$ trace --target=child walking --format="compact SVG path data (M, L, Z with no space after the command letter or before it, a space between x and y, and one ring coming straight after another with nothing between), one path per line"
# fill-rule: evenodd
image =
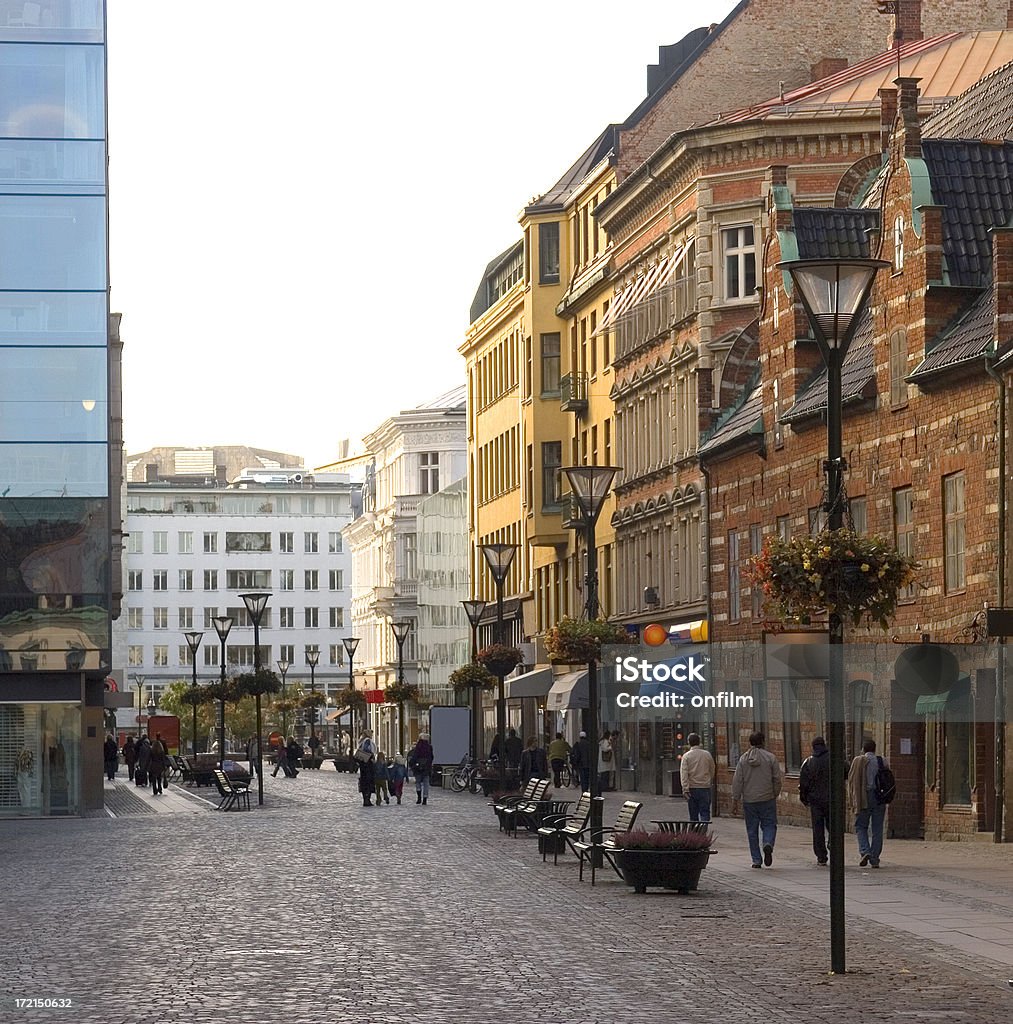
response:
M408 769L404 755L399 752L395 754L393 765L389 768L389 787L391 794L396 797L397 804L401 804L403 788L408 775Z
M389 768L384 752L378 752L374 777L375 782L376 802L379 807L381 796L386 804L390 803L389 789L388 785L389 775Z

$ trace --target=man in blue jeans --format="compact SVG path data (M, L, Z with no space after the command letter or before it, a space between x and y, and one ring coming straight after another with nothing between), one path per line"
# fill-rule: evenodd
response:
M694 822L709 822L711 818L711 794L715 771L714 760L710 753L701 746L701 737L695 732L688 735L689 750L683 754L680 764L680 774L683 794L687 797L690 820Z
M741 756L735 770L732 789L733 813L737 812L741 800L753 868L758 869L772 864L777 827L776 799L781 790L782 775L779 763L774 755L764 749L765 735L761 732L754 732L749 736L750 749ZM758 833L762 833L762 861L760 840Z
M863 743L863 753L853 758L848 777L848 787L852 803L856 810L855 828L860 858L859 865L879 868L883 844L884 823L887 807L876 799L875 783L881 759L876 755L876 742L869 737Z

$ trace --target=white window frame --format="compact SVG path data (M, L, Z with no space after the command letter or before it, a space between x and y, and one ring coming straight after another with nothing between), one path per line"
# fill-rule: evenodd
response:
M759 233L757 226L751 222L736 223L719 225L719 252L723 302L727 304L750 302L755 300L755 290L757 282L757 242ZM731 275L728 274L728 257L735 257L738 266L739 294L730 294ZM752 257L752 274L754 286L752 291L745 291L748 276L747 271L748 257ZM726 235L732 232L737 232L736 244L732 245L727 244ZM743 240L743 233L748 230L752 232L752 242L747 244Z

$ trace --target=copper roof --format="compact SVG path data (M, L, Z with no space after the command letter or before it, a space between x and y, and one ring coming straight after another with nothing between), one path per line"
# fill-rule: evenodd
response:
M958 95L1013 58L1013 30L946 34L903 44L900 55L900 76L920 79L920 103L928 107ZM814 111L844 115L879 112L879 89L891 87L898 76L897 51L891 48L819 81L793 90L765 102L723 115L712 124L728 124L761 119L783 119L795 116L812 116Z

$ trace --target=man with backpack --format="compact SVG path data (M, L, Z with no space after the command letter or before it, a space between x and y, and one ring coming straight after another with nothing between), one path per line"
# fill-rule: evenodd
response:
M852 802L856 810L855 828L860 858L860 867L879 868L883 843L884 823L888 804L897 792L893 775L884 759L876 754L876 742L868 737L863 743L863 752L853 759L848 776L848 787Z
M826 866L828 862L827 836L829 827L829 812L830 792L829 777L830 767L828 750L823 736L817 736L812 741L812 753L801 765L799 780L799 796L801 801L810 811L814 852L819 866Z

